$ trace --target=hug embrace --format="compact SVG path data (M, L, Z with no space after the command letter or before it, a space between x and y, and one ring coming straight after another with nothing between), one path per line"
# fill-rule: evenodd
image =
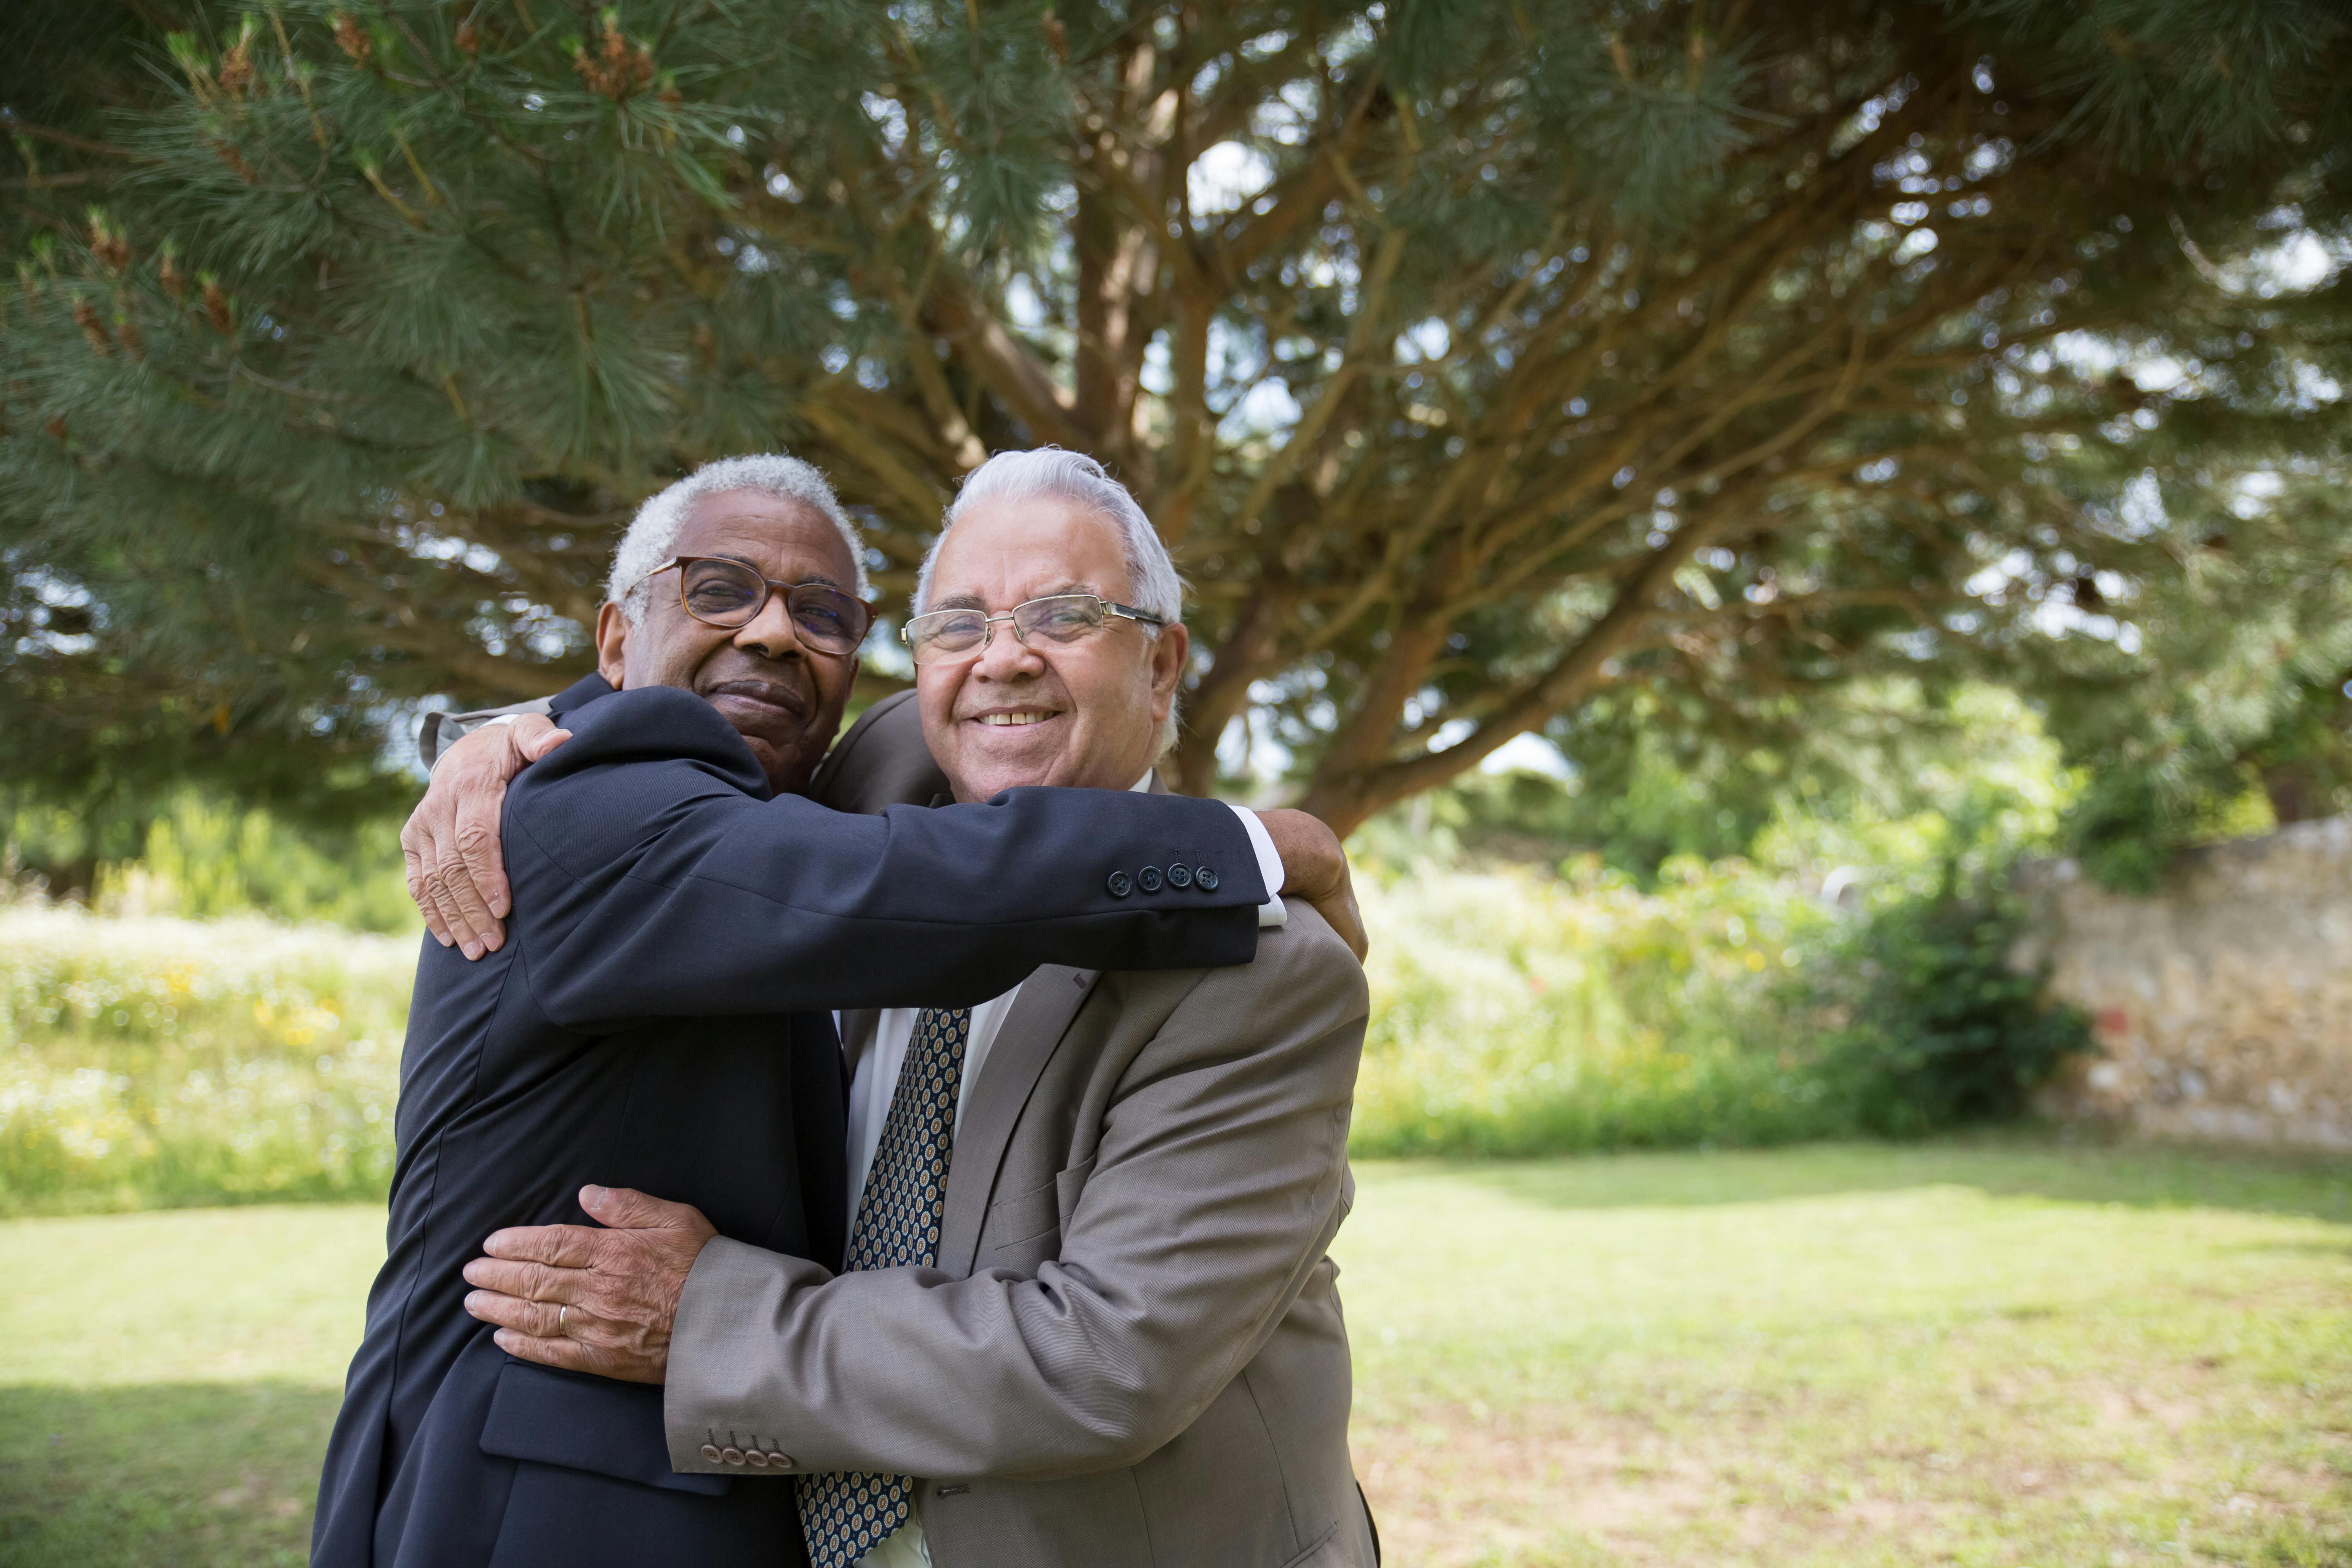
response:
M1314 818L1170 795L1158 778L1188 654L1177 572L1147 518L1092 458L1052 449L999 455L969 476L923 568L905 638L915 687L872 704L835 743L870 622L857 533L820 474L782 456L716 462L646 502L621 543L596 630L597 673L539 704L428 721L432 785L403 840L429 924L402 1067L388 1246L324 1468L312 1552L319 1568L574 1568L661 1563L971 1568L1370 1568L1379 1548L1349 1457L1349 1353L1328 1247L1350 1205L1346 1133L1367 1012L1360 928L1338 841Z

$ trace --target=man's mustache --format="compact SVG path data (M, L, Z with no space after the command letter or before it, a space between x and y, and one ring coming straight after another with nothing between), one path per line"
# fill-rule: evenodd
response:
M786 708L797 715L807 715L814 706L805 674L788 670L766 671L727 671L700 684L700 693L708 700L725 695L734 695Z

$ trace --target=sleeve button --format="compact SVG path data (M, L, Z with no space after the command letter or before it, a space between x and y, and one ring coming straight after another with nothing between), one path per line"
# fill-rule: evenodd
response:
M1107 879L1106 889L1109 896L1115 899L1125 899L1133 891L1134 882L1128 873L1121 871L1113 871Z
M1192 887L1194 878L1191 868L1181 864L1173 864L1167 869L1166 878L1169 885L1181 890Z
M700 1456L706 1462L719 1463L722 1458L721 1450L715 1444L704 1444L699 1450Z
M1136 879L1137 884L1142 891L1148 894L1159 891L1163 884L1163 877L1160 868L1148 866L1139 870Z
M1204 865L1196 868L1193 874L1194 879L1200 889L1205 892L1214 892L1219 885L1219 879L1213 869Z

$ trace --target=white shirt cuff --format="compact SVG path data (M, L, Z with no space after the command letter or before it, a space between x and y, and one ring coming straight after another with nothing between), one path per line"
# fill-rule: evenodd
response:
M1255 812L1227 802L1238 816L1250 840L1268 898L1258 909L1258 923L1261 929L1279 929L1286 926L1286 910L1280 893L1285 878L1282 863L1266 829Z
M520 715L516 713L503 713L485 721L475 726L477 730L514 724ZM456 742L454 739L440 744L432 762L427 767L428 776L436 769L440 761L446 756ZM444 714L445 720L454 716ZM455 739L463 739L462 735Z

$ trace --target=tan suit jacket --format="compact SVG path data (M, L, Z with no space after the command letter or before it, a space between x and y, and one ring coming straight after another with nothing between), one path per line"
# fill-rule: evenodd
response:
M1276 1568L1372 1564L1375 1552L1348 1454L1349 1355L1328 1246L1353 1198L1344 1147L1368 1003L1361 968L1310 907L1290 902L1286 928L1262 931L1256 962L1242 968L1141 974L1041 967L1021 989L974 1080L952 1154L938 1266L832 1277L821 1266L719 1238L698 1260L678 1309L665 1405L671 1459L677 1470L732 1473L726 1450L787 1454L794 1469L914 1474L929 1549L940 1568ZM875 1015L845 1017L850 1064L873 1045Z

